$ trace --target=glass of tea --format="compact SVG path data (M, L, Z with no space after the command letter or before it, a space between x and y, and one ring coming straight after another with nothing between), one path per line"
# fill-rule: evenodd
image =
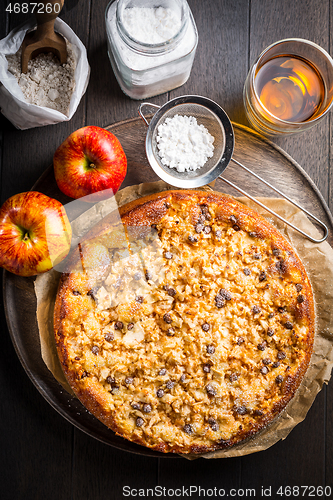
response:
M311 41L296 38L278 41L264 50L252 66L247 77L244 88L244 103L247 116L252 126L257 130L267 136L288 135L301 132L313 126L328 113L333 103L333 60L326 51Z

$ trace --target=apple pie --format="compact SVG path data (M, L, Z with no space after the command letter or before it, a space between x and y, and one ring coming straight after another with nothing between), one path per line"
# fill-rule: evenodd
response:
M133 442L162 452L201 453L231 447L258 433L277 417L294 395L309 365L314 339L315 317L312 289L303 264L292 247L276 228L254 211L228 196L213 192L189 191L167 191L137 200L120 208L121 219L112 214L102 221L79 246L70 271L62 275L55 306L54 322L56 343L61 364L71 387L86 408L114 432Z

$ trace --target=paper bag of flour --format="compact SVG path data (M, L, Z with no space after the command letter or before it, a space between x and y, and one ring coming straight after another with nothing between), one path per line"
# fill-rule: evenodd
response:
M90 74L90 68L87 57L87 52L85 47L77 36L65 22L58 18L55 20L55 30L64 36L72 45L76 62L76 66L74 75L75 83L75 87L70 99L68 111L66 114L54 109L29 103L26 100L15 76L8 69L8 61L6 56L12 54L16 54L20 48L27 31L35 28L35 20L32 18L22 25L11 31L8 36L0 41L0 106L2 114L14 124L14 126L22 130L36 127L48 125L70 120L74 114L87 87Z

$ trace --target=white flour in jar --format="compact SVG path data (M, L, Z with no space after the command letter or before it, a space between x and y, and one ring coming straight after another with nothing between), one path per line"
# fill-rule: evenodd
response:
M171 8L164 8L160 6L156 8L142 7L134 7L124 9L123 18L123 25L124 27L132 38L142 43L151 44L159 44L171 39L177 34L181 27L181 19Z
M76 66L76 60L72 44L66 40L67 50L67 62L61 65L57 57L51 53L44 53L40 54L35 58L29 61L28 66L28 70L26 74L21 72L21 49L15 54L6 56L8 63L8 69L15 77L23 93L26 102L40 106L54 109L66 115L69 115L69 106L71 97L75 87L75 81L74 74Z
M162 164L170 168L174 168L179 172L194 171L203 166L209 158L213 157L214 147L214 138L202 124L198 124L196 118L192 116L182 116L177 114L171 118L166 118L165 122L157 128L158 133L156 139L158 149Z
M166 70L163 66L170 62L174 61L175 57L174 50L160 55L148 55L135 52L123 42L119 34L116 21L116 10L117 2L113 2L110 6L107 15L107 21L108 29L112 35L113 41L117 50L126 66L134 71L141 71L156 68L156 72L146 73L142 75L136 75L134 85L147 85L166 78L177 78L179 71L179 65L175 64L174 68L168 67ZM176 48L178 60L190 53L196 45L196 34L193 25L190 21L183 36ZM155 43L150 38L154 29L148 26L138 26L139 24L136 19L136 27L133 29L128 26L128 31L132 29L136 31L131 35L135 38L135 33L137 37L142 36L142 31L146 29L145 38L145 43ZM134 9L143 9L152 11L148 16L155 17L159 16L153 13L156 9L139 7L141 8L126 8L124 15L128 15L128 24L132 17L134 25L134 16L132 16L130 11ZM175 23L180 26L181 21L179 16L170 9L162 9L169 10L173 13L168 15L169 20L173 18ZM167 33L164 30L164 37ZM177 33L173 32L172 37ZM170 35L170 25L168 29ZM165 42L169 38L164 38ZM149 38L146 37L148 32Z

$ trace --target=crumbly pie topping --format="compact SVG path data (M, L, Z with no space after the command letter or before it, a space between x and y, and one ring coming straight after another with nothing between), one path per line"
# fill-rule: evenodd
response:
M140 227L140 238L130 223L122 237L114 238L112 232L106 232L83 247L83 270L72 273L58 293L58 305L65 313L55 329L60 357L71 384L88 408L93 397L103 409L95 414L115 431L133 441L164 451L191 452L204 451L233 445L267 424L285 405L292 396L307 366L311 352L313 332L313 309L311 289L303 267L289 245L276 240L276 232L268 233L253 216L238 215L235 202L222 210L219 198L207 201L205 192L182 200L169 194L162 217L155 223ZM97 245L97 255L104 255L102 267L85 265L85 250L89 263ZM90 395L85 401L85 391Z

